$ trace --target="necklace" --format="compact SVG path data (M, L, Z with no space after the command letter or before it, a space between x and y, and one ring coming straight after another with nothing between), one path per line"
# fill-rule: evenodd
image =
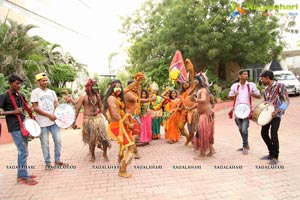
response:
M93 102L90 98L90 96L88 96L88 99L91 104L94 105L97 103L97 99L94 95L94 100Z

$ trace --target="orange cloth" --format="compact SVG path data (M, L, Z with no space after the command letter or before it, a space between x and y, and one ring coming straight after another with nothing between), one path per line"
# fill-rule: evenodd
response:
M116 121L117 122L110 122L109 127L110 130L109 131L111 138L117 140L118 143L125 146L126 147L131 145L134 144L134 139L131 132L128 128L124 126L124 129L120 129L120 122Z
M172 141L179 141L180 136L180 132L178 126L181 114L181 111L179 110L175 111L170 115L170 116L167 123L167 129L166 138L171 140ZM178 107L178 106L181 102L181 99L177 98L176 99L169 102L169 107L170 111L171 111Z

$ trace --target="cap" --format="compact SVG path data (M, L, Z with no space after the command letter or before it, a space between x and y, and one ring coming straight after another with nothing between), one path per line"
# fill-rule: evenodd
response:
M45 77L47 77L46 73L40 73L35 76L35 80L38 81L41 79Z

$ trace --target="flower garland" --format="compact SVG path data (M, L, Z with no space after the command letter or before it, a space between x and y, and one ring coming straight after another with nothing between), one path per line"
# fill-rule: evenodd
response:
M122 118L125 116L125 105L123 101L122 101L120 97L116 97L117 101L118 101L120 110L120 114Z

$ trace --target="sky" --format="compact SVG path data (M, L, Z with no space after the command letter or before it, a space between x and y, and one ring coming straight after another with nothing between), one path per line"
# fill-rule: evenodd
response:
M124 52L126 37L118 32L121 27L121 20L117 17L129 15L139 8L144 0L111 0L107 1L89 0L26 0L26 7L30 10L45 17L65 26L67 28L63 28L50 22L45 23L45 20L33 16L28 19L28 23L35 24L39 27L32 30L30 34L35 35L39 35L52 43L57 43L62 45L65 52L70 52L73 57L79 62L87 65L90 72L105 73L109 73L109 55L114 52L118 52L119 56L115 57L112 63L113 66L118 67L124 66L126 54Z

